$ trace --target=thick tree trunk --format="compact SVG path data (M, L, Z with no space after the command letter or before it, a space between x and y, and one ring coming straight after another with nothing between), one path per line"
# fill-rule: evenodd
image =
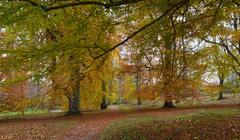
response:
M79 109L79 101L80 103L79 97L71 97L67 99L69 100L69 106L67 114L69 115L74 114L81 114L80 110Z
M141 97L138 97L137 100L137 105L141 105L142 104L141 99Z
M102 81L102 88L103 96L101 106L100 105L101 110L106 109L107 109L107 104L106 91L106 83L103 79Z
M164 108L175 108L175 107L172 101L167 102L169 101L165 101L163 107Z
M224 99L223 96L223 95L222 91L220 91L218 96L218 100L220 100Z
M165 46L165 51L164 62L163 77L163 85L164 85L163 89L164 99L164 103L163 108L175 108L172 101L173 101L173 96L171 88L171 84L173 84L172 78L173 76L172 54L172 35L171 33L167 33L164 38Z
M68 97L69 102L69 106L67 114L80 114L80 81L76 81L75 86L74 84L72 96Z
M101 104L101 108L100 106L101 110L106 109L107 109L106 95L103 95L102 103Z
M223 88L222 90L224 81L222 78L219 78L220 82L220 86L221 88L219 92L218 99L219 100L225 99L223 97Z
M71 76L70 80L72 84L71 87L72 94L70 94L69 98L68 96L69 104L68 113L67 113L68 115L73 114L81 114L80 109L80 82L81 80L80 75L79 71L80 73L80 67L74 63L78 63L77 62L77 61L75 62L75 58L74 56L70 56L70 60L77 66L71 68Z

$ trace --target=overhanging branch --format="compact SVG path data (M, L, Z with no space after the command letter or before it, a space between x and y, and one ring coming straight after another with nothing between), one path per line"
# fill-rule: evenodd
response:
M8 1L17 2L25 2L31 4L31 5L36 7L40 7L42 10L47 11L47 7L36 2L29 0L10 0Z
M240 73L233 64L232 66L234 71L239 77L240 79Z
M218 45L224 47L224 48L227 52L234 60L240 67L240 62L237 57L233 54L227 45L223 43L220 43L212 41L206 39L202 39L206 42L209 43L216 45Z
M163 18L170 12L174 9L176 10L180 8L187 3L188 3L188 0L183 0L169 8L157 18L149 23L145 25L139 29L134 32L121 42L117 44L113 47L109 49L101 54L92 58L97 59L116 49L117 48L122 45L129 41L129 40L137 35L144 30L155 24L155 23L159 21Z
M240 2L238 2L235 0L231 1L238 6L240 6Z
M45 10L45 12L59 9L63 9L65 8L78 6L85 5L93 5L100 6L105 8L109 8L123 5L132 4L144 1L145 0L123 0L115 2L107 3L95 1L90 1L92 0L86 1L81 1L67 2L63 4L54 6L46 6L40 3L35 2L30 0L11 0L16 2L20 1L21 2L26 2L32 5L32 6L36 6L40 7L44 12ZM61 2L63 2L62 0Z

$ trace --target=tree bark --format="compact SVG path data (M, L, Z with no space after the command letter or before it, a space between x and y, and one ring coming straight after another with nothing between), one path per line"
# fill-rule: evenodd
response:
M100 105L101 110L106 109L107 109L107 104L106 91L106 83L103 79L102 81L102 90L103 94L101 106Z
M220 86L221 88L219 92L218 99L219 100L225 99L223 97L223 89L222 89L224 81L222 78L219 78L220 82Z
M80 109L80 80L81 82L80 73L80 68L77 64L76 66L77 61L74 60L76 59L73 55L71 56L70 57L71 62L72 60L74 66L71 68L70 67L71 75L70 82L72 83L71 88L72 94L70 94L69 98L68 96L69 104L68 113L67 113L68 115L75 114L81 114Z
M80 109L80 82L77 86L76 84L73 90L72 96L68 97L69 105L67 114L69 115L74 114L81 114Z
M69 106L67 114L69 115L76 114L81 114L80 110L79 109L79 103L80 101L78 95L77 96L71 97L68 98L69 102Z
M163 108L175 108L175 107L172 101L173 100L173 96L172 93L171 88L173 73L171 73L173 68L172 63L172 36L174 36L170 33L166 33L165 37L164 35L165 49L164 63L163 76L163 85L164 85L163 89L164 99L164 103Z
M140 70L140 62L140 61L136 63L138 63L137 66L136 80L136 84L137 98L137 105L141 105L142 104L140 92L141 87L141 83Z
M165 101L163 107L164 108L176 108L173 103L172 101Z

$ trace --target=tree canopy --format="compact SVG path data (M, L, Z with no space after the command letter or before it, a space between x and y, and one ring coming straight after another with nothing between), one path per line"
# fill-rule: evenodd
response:
M124 88L137 99L140 105L142 99L154 99L159 98L164 101L164 107L174 107L173 101L177 101L191 97L196 97L200 94L206 75L216 73L220 81L220 87L223 87L224 80L236 73L240 78L240 19L239 0L139 0L24 0L1 0L0 5L0 76L1 92L13 92L6 89L17 83L27 81L37 86L44 87L41 92L48 95L54 105L57 97L65 99L59 99L61 103L67 103L69 114L80 113L80 107L99 106L106 103L106 98L116 100L115 91L124 92L115 87L125 81L129 87Z

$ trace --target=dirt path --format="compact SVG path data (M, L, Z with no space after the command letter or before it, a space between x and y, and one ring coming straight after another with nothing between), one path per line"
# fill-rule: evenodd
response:
M108 112L101 113L93 115L84 115L80 116L79 120L80 122L64 134L63 138L61 139L66 140L96 140L97 138L97 134L103 130L107 125L114 121L124 118L129 117L144 116L148 115L157 116L169 116L179 114L189 114L199 110L200 109L214 109L219 108L217 109L231 108L235 107L239 108L239 106L215 106L197 107L191 108L171 109L160 109L162 110L156 109L151 109L153 110L146 109L142 109L129 112L120 112L116 106L111 106Z
M0 119L0 140L62 140L96 140L98 134L112 122L120 119L129 118L134 118L142 116L150 116L165 117L172 116L178 114L187 114L195 112L202 110L213 109L213 110L228 109L238 108L240 111L240 105L206 105L208 106L190 107L186 108L168 109L148 109L139 107L134 109L119 110L117 106L110 106L108 110L104 111L88 112L83 113L83 115L63 116L63 114L53 114L45 116L40 115L15 119Z
M110 106L108 107L108 111L107 113L99 114L93 117L92 115L87 115L83 117L79 120L81 120L78 125L71 129L64 135L63 140L93 140L97 139L97 134L105 128L107 124L108 124L123 117L122 113L119 110L117 106Z

